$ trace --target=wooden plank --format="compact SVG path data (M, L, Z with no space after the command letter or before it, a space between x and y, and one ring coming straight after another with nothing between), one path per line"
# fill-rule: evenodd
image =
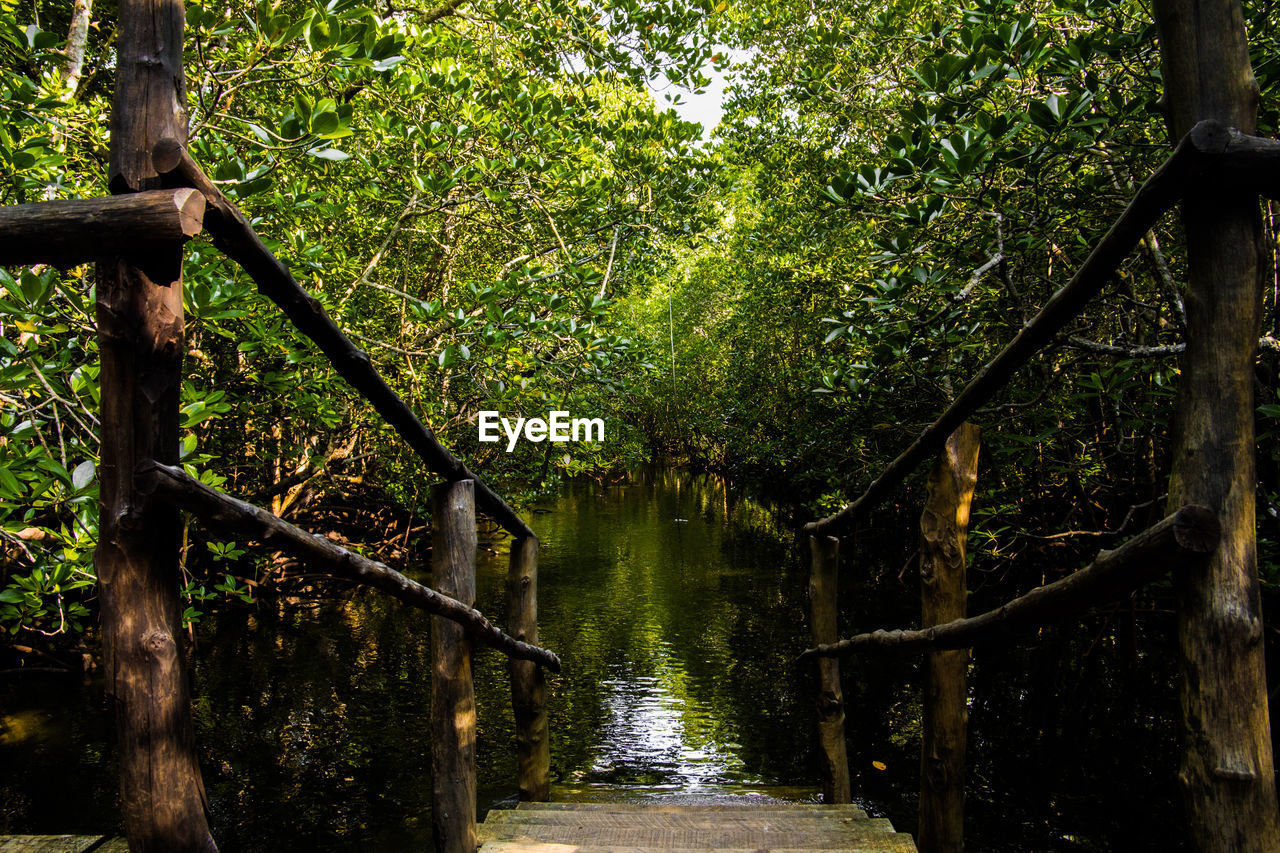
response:
M624 813L608 812L532 812L512 810L495 810L488 814L484 824L501 827L534 826L633 827L708 828L731 827L745 829L759 827L796 826L803 825L817 830L825 828L838 829L845 826L870 821L864 814L830 815L810 813L797 814L780 811L735 813L697 814L666 813L650 811Z
M103 836L95 835L88 836L76 835L11 835L9 836L0 836L0 853L85 853L103 840Z
M472 641L463 627L438 615L431 618L432 680L431 711L433 808L436 853L474 853L477 846L476 712L472 668ZM477 541L473 484L470 479L437 485L433 488L432 547L432 573L440 592L470 607L475 601L475 564Z
M714 828L618 827L531 825L507 827L486 823L477 828L480 841L567 841L586 846L606 846L618 844L647 847L699 847L717 849L729 847L784 847L843 846L855 841L893 833L892 825L885 819L867 819L836 828L813 829L811 825L799 824L744 828L735 826Z
M782 810L801 813L814 812L835 814L856 813L865 817L866 813L861 807L850 804L825 805L814 803L784 803L775 801L760 803L669 804L658 802L649 803L633 802L622 803L574 802L522 803L517 806L518 811L609 811L623 812L639 810L674 813L686 813L751 812L771 810Z
M481 849L482 853L707 853L708 848L659 848L622 845L586 846L570 843L515 841L491 841L484 844ZM909 835L901 834L885 834L873 838L857 841L844 846L802 847L764 847L756 846L737 848L716 847L716 853L812 853L819 849L827 853L917 853L916 848Z

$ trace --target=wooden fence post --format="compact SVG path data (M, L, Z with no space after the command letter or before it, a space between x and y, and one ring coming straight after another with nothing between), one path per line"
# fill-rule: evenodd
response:
M926 654L918 832L916 842L920 853L961 853L963 846L964 770L967 735L967 679L968 649L932 652ZM920 522L922 624L924 628L966 617L966 539L970 508L976 482L980 429L966 422L950 435L930 475L927 498Z
M852 797L844 730L845 717L838 659L825 658L817 661L819 737L824 760L823 802L827 804L849 803ZM810 536L812 563L810 585L811 631L815 645L833 643L837 637L837 587L839 538Z
M99 588L107 689L116 711L122 818L132 851L216 851L207 822L206 798L196 755L189 687L181 634L178 561L180 530L177 507L140 491L135 484L135 468L146 459L177 464L179 444L178 418L184 338L181 268L182 242L176 234L172 243L152 250L139 269L137 257L99 263L96 310L101 365L100 534L95 560ZM187 138L182 56L184 5L173 0L121 0L119 10L116 88L111 114L110 185L115 194L161 188L151 164L150 149L161 137Z
M475 853L477 848L476 739L476 715L472 669L472 641L460 624L435 615L431 621L432 678L431 719L433 798L432 805L436 853ZM438 591L472 607L475 600L475 563L477 543L473 480L462 480L433 486L432 565L433 583Z
M1176 575L1183 754L1178 776L1190 825L1189 847L1204 853L1259 853L1280 850L1280 832L1265 654L1265 638L1256 553L1255 368L1262 305L1261 222L1257 193L1210 183L1189 193L1182 202L1182 218L1186 236L1186 342L1174 416L1168 507L1195 504L1209 508L1220 520L1222 537L1205 570ZM1153 5L1162 60L1163 108L1172 139L1182 138L1199 122L1210 119L1252 135L1257 123L1259 90L1253 73L1244 15L1239 0L1157 0Z
M547 711L543 670L537 663L510 658L509 668L516 733L519 797L522 801L543 802L549 798L550 764ZM508 631L517 639L534 645L538 644L537 617L537 562L539 543L535 536L527 536L512 541L507 582Z

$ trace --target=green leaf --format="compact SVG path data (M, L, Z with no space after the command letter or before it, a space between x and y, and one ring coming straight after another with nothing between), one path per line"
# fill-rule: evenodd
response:
M317 148L308 149L308 154L318 158L336 162L344 161L350 158L350 155L338 149L332 148Z

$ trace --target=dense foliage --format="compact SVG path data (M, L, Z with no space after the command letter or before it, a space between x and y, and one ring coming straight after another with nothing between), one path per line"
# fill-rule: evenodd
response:
M608 415L644 366L626 331L615 322L617 297L645 270L659 235L688 227L708 173L693 144L700 130L654 105L650 85L699 86L710 51L704 6L552 2L516 9L504 3L379 10L336 0L327 5L267 3L188 7L186 52L192 152L343 327L446 441L503 484L514 487L635 462L643 437L614 420L607 445L539 447L512 454L475 442L477 410L536 413L558 408ZM196 243L186 263L187 353L182 415L184 464L202 479L295 517L375 503L407 516L422 508L429 479L416 461L232 264L208 244ZM0 272L4 407L0 422L0 517L6 555L0 618L9 632L59 633L84 627L95 537L96 363L90 270L35 269ZM115 36L110 8L92 20L80 69L69 74L75 26L63 4L0 5L1 203L103 194ZM203 570L245 553L234 544L205 543L197 535L184 553L190 619L211 596L249 599L268 571L251 564L207 578Z

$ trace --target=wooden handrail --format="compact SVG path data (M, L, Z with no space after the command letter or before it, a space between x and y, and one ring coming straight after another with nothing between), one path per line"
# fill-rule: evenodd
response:
M967 648L1041 625L1053 617L1119 597L1168 572L1201 561L1217 547L1222 532L1216 514L1204 507L1191 505L1183 507L1114 550L1101 552L1091 565L1053 583L1042 586L984 614L918 630L879 630L806 650L797 660L840 656L863 650L893 650L918 653L935 650Z
M451 481L474 480L476 504L515 537L533 536L533 532L512 508L438 441L432 430L419 419L405 400L391 389L365 352L354 345L329 316L320 301L301 287L285 265L268 249L241 211L211 182L177 139L164 139L155 146L152 156L153 166L167 180L195 188L204 195L207 205L204 224L212 235L216 246L241 266L258 285L259 292L277 305L301 333L315 342L337 370L409 444L431 470Z
M984 366L946 410L870 484L861 496L831 516L806 524L804 530L813 535L840 535L868 516L921 463L939 450L949 435L1009 382L1014 373L1052 340L1065 325L1080 314L1092 298L1098 294L1121 263L1166 210L1184 196L1188 186L1202 185L1207 177L1221 182L1223 187L1248 187L1273 197L1280 188L1280 141L1246 136L1215 121L1203 121L1182 139L1170 157L1144 182L1123 212L1070 281L1058 291L999 354Z
M216 529L265 542L364 585L375 587L412 606L449 619L464 627L473 637L513 658L536 662L555 672L561 671L561 660L550 650L517 640L502 631L477 610L407 577L385 565L342 547L327 539L298 528L266 510L233 498L201 482L178 467L151 461L140 465L137 474L141 490L161 495Z

